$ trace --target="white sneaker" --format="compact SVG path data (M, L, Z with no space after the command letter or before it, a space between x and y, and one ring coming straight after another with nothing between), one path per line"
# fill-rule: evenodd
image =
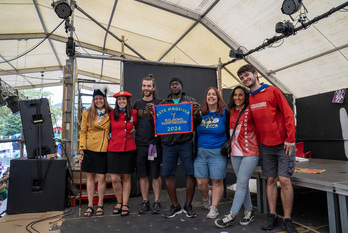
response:
M219 214L218 209L216 207L212 206L210 206L209 210L210 208L210 210L207 216L205 217L211 219L215 219Z
M212 194L211 190L209 190L208 195L208 199L204 200L206 199L203 199L203 206L205 209L209 209L211 205L211 202Z
M240 224L243 225L248 225L250 223L254 221L254 215L252 210L250 211L248 211L244 210L244 217L241 221L240 219Z

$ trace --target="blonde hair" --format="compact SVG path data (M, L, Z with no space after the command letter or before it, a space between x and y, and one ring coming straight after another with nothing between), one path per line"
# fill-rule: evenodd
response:
M93 97L91 106L88 110L87 108L88 113L87 120L87 125L92 126L93 124L93 123L97 117L97 109L96 109L94 101L95 101L95 97ZM110 113L113 110L109 105L106 98L104 97L103 96L104 100L104 106L106 113Z

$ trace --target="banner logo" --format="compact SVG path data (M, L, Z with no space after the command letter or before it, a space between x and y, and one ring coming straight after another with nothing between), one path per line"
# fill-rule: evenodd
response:
M155 124L155 134L158 135L174 134L189 133L193 131L192 103L179 103L175 104L153 105L154 112Z

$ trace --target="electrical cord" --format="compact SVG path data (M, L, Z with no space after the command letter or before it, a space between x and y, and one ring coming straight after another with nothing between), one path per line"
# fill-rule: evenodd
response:
M53 216L38 220L31 222L30 223L26 225L26 230L31 233L35 232L40 233L39 231L34 228L34 225L38 224L38 223L52 219L54 219L58 217L60 217L59 219L51 223L53 223L61 220L61 218L65 216L69 216L75 213L76 212L71 212L72 208L69 208L67 212L65 212L62 214L55 215Z
M59 23L57 27L50 33L48 33L46 37L41 41L30 49L15 57L8 60L7 61L4 57L4 61L0 61L0 64L5 63L7 63L14 60L18 59L23 56L29 53L35 49L39 46L48 38L55 32L55 30L59 28L59 26L66 20L64 20L60 23Z

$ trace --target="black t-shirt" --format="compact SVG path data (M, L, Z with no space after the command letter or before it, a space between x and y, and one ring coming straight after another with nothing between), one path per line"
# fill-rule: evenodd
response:
M137 126L135 136L135 140L136 144L142 146L146 146L150 144L155 144L154 136L154 124L153 120L150 120L146 110L146 105L149 103L153 103L154 105L158 105L162 100L163 99L156 98L150 101L139 100L134 103L133 108L137 110Z

